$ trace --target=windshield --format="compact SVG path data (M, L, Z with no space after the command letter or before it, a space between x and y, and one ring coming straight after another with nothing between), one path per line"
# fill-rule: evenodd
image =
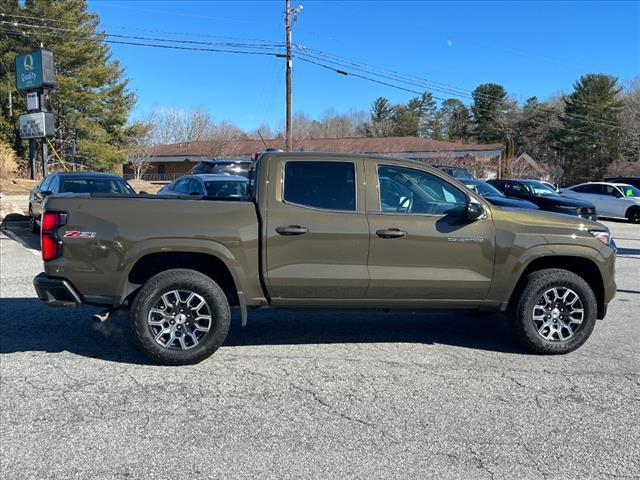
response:
M247 182L243 181L237 181L205 181L206 195L216 197L223 197L246 198Z
M559 194L550 186L544 183L536 181L528 181L523 183L527 189L532 195L537 196L550 196L552 195L555 196Z
M620 185L619 187L620 189L623 193L625 197L640 197L640 189L634 186L630 185Z
M497 196L504 197L503 193L498 190L490 184L483 182L479 182L477 183L465 183L466 186L475 192L483 196Z
M72 178L70 179L63 179L61 182L60 192L75 193L100 193L123 194L133 194L135 193L131 187L124 181L119 179L103 178Z

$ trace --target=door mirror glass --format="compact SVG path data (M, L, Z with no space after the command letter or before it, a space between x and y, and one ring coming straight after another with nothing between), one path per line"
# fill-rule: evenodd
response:
M466 215L468 220L476 220L481 219L486 217L486 213L483 206L479 203L472 200L467 203L466 211Z

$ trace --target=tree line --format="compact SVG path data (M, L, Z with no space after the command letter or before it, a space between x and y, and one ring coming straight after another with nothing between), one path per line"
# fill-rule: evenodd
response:
M294 143L310 138L413 136L465 143L494 143L503 145L505 174L509 173L509 162L522 153L527 153L538 162L561 167L565 173L565 182L600 178L608 171L623 169L640 175L640 79L623 86L615 77L604 74L585 74L574 83L572 92L544 100L532 97L523 102L514 101L503 86L492 83L480 85L463 101L458 98L436 99L428 91L399 104L392 104L385 96L374 99L368 112L353 110L341 113L329 108L316 120L301 111L294 116L293 131ZM0 32L0 96L2 103L0 119L0 142L8 144L24 159L28 145L18 135L18 116L25 111L25 97L14 91L13 61L16 54L38 48L42 42L55 53L57 88L51 92L49 105L56 118L56 136L52 141L57 153L65 160L96 169L110 169L135 157L144 157L151 145L198 140L213 140L212 156L223 156L227 142L238 139L282 138L284 133L281 125L275 128L267 124L250 131L243 130L231 122L218 121L203 108L181 109L173 107L157 109L141 120L130 122L130 114L136 103L135 94L130 90L123 66L112 57L104 34L99 31L99 17L88 11L85 0L53 2L49 0L9 0L3 3L5 13L27 15L45 22L52 20L77 24L75 35L26 34L5 24ZM6 100L13 92L11 104Z

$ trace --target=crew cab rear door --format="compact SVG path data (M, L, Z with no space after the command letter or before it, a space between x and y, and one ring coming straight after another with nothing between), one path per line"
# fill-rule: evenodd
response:
M364 209L364 190L361 186L364 176L364 165L359 157L296 156L291 155L269 158L268 167L267 209L263 219L265 245L263 262L267 286L273 304L295 304L298 298L309 304L363 298L368 285L367 259L369 246L369 230Z
M437 303L443 301L477 300L486 298L492 281L495 251L495 228L488 211L485 218L468 220L466 215L467 193L444 177L420 168L397 162L365 161L367 172L367 215L370 227L369 273L371 282L365 297L371 301L392 299L401 303Z

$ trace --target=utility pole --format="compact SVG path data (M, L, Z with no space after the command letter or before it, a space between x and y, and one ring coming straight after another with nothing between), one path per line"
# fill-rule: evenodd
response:
M286 150L291 151L293 147L292 144L292 111L291 88L291 79L292 61L291 44L292 28L291 16L294 15L294 24L297 19L297 16L302 9L302 5L292 9L290 5L290 0L286 0L285 20L286 36Z
M291 87L291 69L292 65L291 50L291 25L290 16L291 12L290 5L290 0L286 0L286 13L285 17L286 33L286 151L292 151L292 120Z

